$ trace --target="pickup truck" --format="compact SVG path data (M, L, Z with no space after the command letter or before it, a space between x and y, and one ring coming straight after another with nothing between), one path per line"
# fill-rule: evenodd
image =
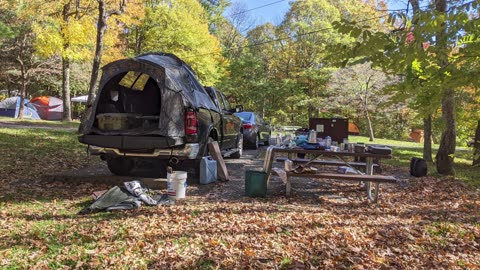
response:
M79 142L88 145L89 154L99 156L106 161L110 171L117 175L130 175L136 164L153 160L161 161L162 167L158 177L166 176L166 166L171 166L175 169L184 169L185 161L194 161L197 170L202 157L209 154L207 144L212 141L217 141L224 157L241 158L243 139L240 119L232 114L240 109L232 109L223 93L212 87L205 87L200 84L191 68L183 61L173 54L157 53L150 53L127 59L118 60L104 66L98 92L94 101L81 120Z

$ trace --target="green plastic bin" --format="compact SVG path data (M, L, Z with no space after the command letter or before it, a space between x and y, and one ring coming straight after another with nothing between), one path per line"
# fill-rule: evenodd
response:
M267 189L267 176L266 172L260 171L255 171L247 170L245 174L245 192L247 196L252 197L266 197Z

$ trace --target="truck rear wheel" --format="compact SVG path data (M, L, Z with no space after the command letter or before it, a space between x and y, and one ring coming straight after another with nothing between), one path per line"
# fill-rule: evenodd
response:
M241 157L243 153L243 134L238 134L236 144L238 151L230 155L231 158L237 159L241 158Z
M134 168L134 164L135 164L133 159L128 157L107 157L107 165L110 171L111 172L116 175L123 176L128 176L133 168Z

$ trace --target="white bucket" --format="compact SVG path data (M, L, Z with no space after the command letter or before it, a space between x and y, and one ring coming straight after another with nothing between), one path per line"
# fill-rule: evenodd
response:
M173 197L176 199L180 199L185 198L187 183L187 172L185 171L173 171L172 175L167 173L167 193L169 197Z

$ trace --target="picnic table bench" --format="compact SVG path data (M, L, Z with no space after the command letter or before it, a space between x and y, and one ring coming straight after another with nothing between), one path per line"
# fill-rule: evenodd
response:
M272 174L279 176L286 186L286 196L291 196L291 177L298 177L320 179L328 179L352 181L357 181L365 183L365 187L367 192L367 198L373 202L378 202L379 187L380 183L388 183L392 184L397 183L397 179L393 176L374 174L374 166L380 166L372 161L391 158L391 155L365 153L345 152L347 151L335 152L320 150L307 150L300 148L293 148L293 149L270 146L267 151L264 163L264 170L267 174L267 186L269 186L269 182ZM356 174L349 174L325 172L313 173L307 173L302 170L298 171L286 171L281 168L272 168L273 161L284 161L288 158L274 158L275 153L286 153L290 157L294 154L300 153L314 155L313 159L290 159L297 164L306 164L338 166L359 167L365 168L366 173L356 170ZM354 162L346 161L343 157L364 157L367 162ZM337 160L317 159L320 157L338 158Z
M346 166L345 161L341 160L328 160L324 159L320 160L315 160L311 161L310 159L300 158L292 158L294 159L289 159L295 164L303 164L307 163L317 165L338 166ZM350 167L361 168L365 168L367 164L364 162L353 161L349 161L348 164ZM277 162L285 162L285 161L290 158L284 157L279 157L274 160ZM379 171L380 169L380 165L376 163L372 163L375 171Z

